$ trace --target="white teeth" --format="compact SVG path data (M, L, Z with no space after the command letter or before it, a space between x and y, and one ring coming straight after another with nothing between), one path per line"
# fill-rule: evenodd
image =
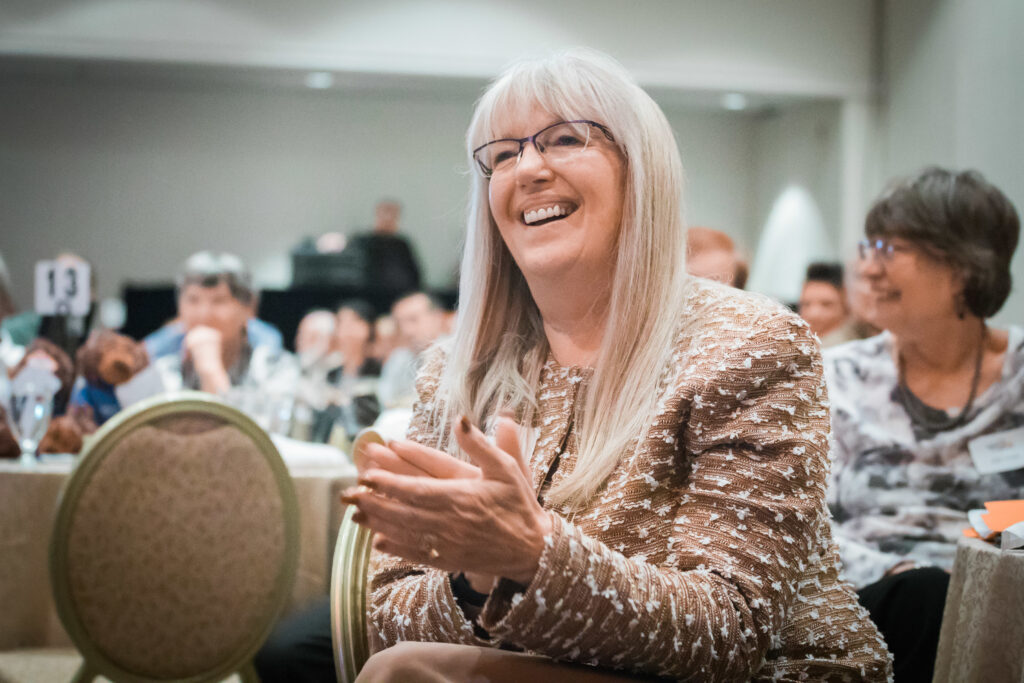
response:
M524 223L531 224L557 216L567 215L571 211L559 205L554 205L549 207L545 207L525 212L524 215Z

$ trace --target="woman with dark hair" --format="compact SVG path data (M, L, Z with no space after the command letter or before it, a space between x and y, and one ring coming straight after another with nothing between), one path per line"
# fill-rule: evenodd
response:
M894 184L873 206L866 219L866 239L860 245L860 276L870 288L869 321L885 330L880 335L834 348L824 354L832 407L834 459L830 496L846 577L862 589L859 596L880 627L894 655L896 680L930 680L946 591L956 546L970 509L982 507L985 501L1024 497L1024 470L1000 467L987 443L1019 432L1024 422L1024 328L997 329L986 322L1004 303L1011 288L1010 263L1020 235L1018 213L1004 194L975 171L956 172L934 167Z
M343 429L348 439L353 439L359 430L373 423L380 412L380 406L377 396L377 386L381 371L381 363L370 355L375 337L375 312L367 302L353 298L342 303L338 309L332 347L340 355L341 365L327 373L327 408L315 417L312 436L313 441L328 441L336 424Z

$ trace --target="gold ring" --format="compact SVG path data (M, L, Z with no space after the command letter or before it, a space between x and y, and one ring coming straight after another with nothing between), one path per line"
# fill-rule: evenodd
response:
M436 560L440 555L439 551L435 547L438 541L436 534L428 533L423 535L421 542L421 546L430 560Z

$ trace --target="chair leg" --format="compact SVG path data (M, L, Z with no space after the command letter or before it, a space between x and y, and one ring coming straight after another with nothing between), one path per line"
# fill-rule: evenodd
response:
M239 678L242 683L260 683L260 679L251 660L241 667L238 673Z

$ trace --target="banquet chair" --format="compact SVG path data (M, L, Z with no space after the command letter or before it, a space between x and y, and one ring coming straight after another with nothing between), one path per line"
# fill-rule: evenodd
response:
M354 522L352 517L357 508L349 505L340 527L334 554L331 576L331 629L337 675L340 683L353 683L369 657L366 590L371 548L372 532Z
M218 681L236 673L244 681L258 681L250 661L271 630L290 593L297 568L299 541L297 501L288 471L268 435L248 417L205 393L186 392L158 397L130 408L106 423L86 449L62 493L51 539L50 558L51 585L60 619L83 660L74 681L88 681L101 676L113 681Z

